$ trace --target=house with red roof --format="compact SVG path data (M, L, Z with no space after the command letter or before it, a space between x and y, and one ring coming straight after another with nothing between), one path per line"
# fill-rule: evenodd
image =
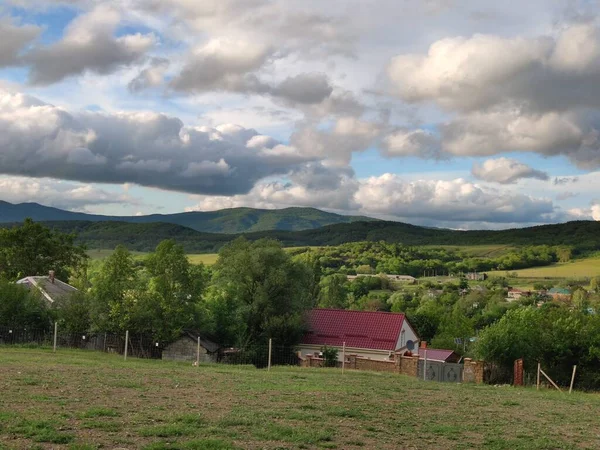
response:
M351 355L379 360L392 360L396 354L403 354L410 350L417 350L420 339L404 315L405 314L373 311L361 311L330 309L313 309L307 313L307 330L299 346L301 357L310 356L318 356L323 346L338 348L338 359L342 359L342 350L345 344L346 356Z

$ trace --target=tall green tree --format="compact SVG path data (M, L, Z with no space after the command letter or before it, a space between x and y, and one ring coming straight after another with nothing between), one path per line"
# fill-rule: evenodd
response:
M165 240L158 245L155 251L146 260L146 266L149 277L149 283L148 294L143 303L151 302L148 308L143 309L153 311L153 334L162 341L170 341L174 339L186 328L195 328L198 323L198 305L201 301L206 282L207 276L203 266L191 266L182 246L171 240Z
M91 320L94 328L104 331L120 332L128 328L130 311L129 304L133 301L138 284L138 275L133 257L126 247L119 245L111 255L107 257L95 279L94 285L91 291Z
M320 284L319 306L325 308L334 308L345 309L348 305L348 291L347 287L348 283L346 276L341 274L334 274L322 278Z
M261 240L250 242L243 238L239 238L222 248L217 262L214 267L214 281L219 294L221 306L226 305L233 309L230 312L231 320L241 320L244 329L233 327L238 334L227 336L230 342L242 345L249 344L263 344L271 337L280 345L293 345L299 341L304 331L302 318L305 311L315 305L316 300L313 296L313 277L312 269L302 262L293 260L277 241L269 240Z
M0 326L13 327L25 327L37 329L46 329L50 326L51 320L51 315L46 301L37 290L30 290L23 286L19 285L0 279Z
M26 219L22 225L10 228L0 229L0 274L12 281L26 276L37 275L47 275L50 270L54 270L58 278L68 280L71 272L82 266L87 257L84 248L75 244L75 235L57 232L39 223L35 223L30 219Z

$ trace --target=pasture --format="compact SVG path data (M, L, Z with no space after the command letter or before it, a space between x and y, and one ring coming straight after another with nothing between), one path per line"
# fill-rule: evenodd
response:
M187 254L190 263L194 264L198 264L202 263L206 265L210 265L214 264L217 260L218 254L215 253L211 254ZM114 250L106 249L92 249L87 251L88 256L93 260L102 260L111 255ZM141 260L147 257L148 253L142 252L137 252L133 251L131 252L135 259Z
M519 278L542 279L562 278L575 279L579 279L588 278L596 276L600 276L600 256L596 255L579 259L575 259L569 262L563 263L558 263L543 267L539 267L517 270L512 270L508 272L511 274L517 274ZM507 271L489 271L487 275L494 276L506 276Z
M309 449L326 448L349 449L424 449L433 448L456 449L478 448L497 449L599 448L598 414L600 398L597 394L568 394L520 388L427 382L395 374L347 371L344 375L339 369L311 369L276 367L270 372L243 366L208 365L197 367L184 363L129 359L103 353L61 350L55 355L49 350L0 347L0 448L75 449L117 448L124 449Z

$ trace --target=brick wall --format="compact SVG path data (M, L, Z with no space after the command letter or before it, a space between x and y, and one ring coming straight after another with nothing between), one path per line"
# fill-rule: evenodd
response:
M353 355L348 355L345 367L347 369L396 373L414 377L418 377L418 367L419 359L418 355L408 356L397 356L395 361L388 361L374 360ZM474 361L469 358L464 358L464 382L472 382L480 384L484 382L484 361ZM301 359L301 367L324 367L324 360L307 354L306 359ZM338 361L337 367L341 369L342 363Z
M417 354L413 356L399 356L396 361L399 369L399 373L409 376L418 377L418 364L419 358Z
M474 361L470 358L464 358L463 379L464 382L473 382L481 385L484 381L484 361Z

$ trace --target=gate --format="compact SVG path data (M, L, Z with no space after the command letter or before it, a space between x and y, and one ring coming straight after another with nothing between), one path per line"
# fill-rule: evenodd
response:
M463 381L463 364L453 363L447 363L439 361L429 361L428 359L426 366L426 372L425 379L430 381L447 382L452 382L459 383ZM423 375L423 371L425 364L424 360L420 360L418 364L418 376L420 379L424 379Z

